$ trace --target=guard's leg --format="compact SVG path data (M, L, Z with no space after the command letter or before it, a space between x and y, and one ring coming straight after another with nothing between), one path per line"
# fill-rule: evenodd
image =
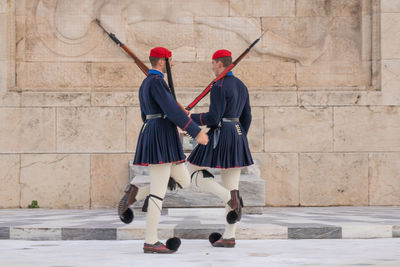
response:
M191 175L192 183L200 188L205 191L214 194L226 203L230 200L230 192L224 187L218 183L214 180L214 176L210 173L203 167L196 166L191 164L189 164L189 171Z
M222 236L220 233L213 233L209 236L209 240L213 247L218 247L231 248L235 246L235 242L236 222L240 219L241 215L241 208L240 211L240 217L239 216L233 221L229 222L229 214L237 213L232 209L232 203L239 200L241 205L241 199L238 193L239 180L240 176L240 169L234 169L225 169L221 171L221 177L224 187L230 190L232 196L226 206L226 210L227 218L228 223L225 228L225 231Z
M241 168L233 168L231 169L226 169L222 170L221 175L222 182L224 186L231 192L231 199L226 206L226 213L227 215L234 212L234 208L239 211L238 218L240 221L241 215L242 200L239 195L239 183ZM225 239L230 239L235 237L236 227L236 222L239 220L233 220L236 221L232 224L228 223L226 226L225 231L222 237Z
M180 239L175 237L168 239L165 245L158 241L158 225L162 208L163 201L167 188L168 181L171 173L171 164L149 165L150 179L150 193L146 199L143 207L143 211L147 212L146 221L146 228L145 243L143 249L144 253L173 253L177 251L181 243Z
M181 163L177 164L172 164L171 169L171 176L175 181L178 185L179 187L184 188L190 185L190 175L187 167L185 163Z
M147 203L146 225L145 244L155 244L158 240L158 225L162 208L163 201L167 188L168 181L170 176L171 166L170 162L167 164L163 164L149 165L150 185L150 193L146 201Z

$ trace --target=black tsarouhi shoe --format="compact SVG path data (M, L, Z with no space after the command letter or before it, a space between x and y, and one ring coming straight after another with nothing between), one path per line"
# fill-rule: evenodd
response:
M212 246L215 247L222 247L231 248L235 247L235 238L225 239L221 237L223 236L219 233L213 233L209 236L209 240Z
M242 214L243 201L239 194L239 190L231 190L231 199L230 199L227 204L233 209L227 215L226 219L229 224L233 224L241 220Z
M154 244L151 244L145 243L143 249L144 253L151 253L170 254L175 253L181 245L181 241L178 237L174 237L167 240L166 245L165 245L159 241Z
M118 207L118 214L122 222L126 223L127 224L131 223L134 217L134 213L133 212L130 208L131 205L136 202L136 198L135 198L138 192L138 187L134 185L130 184L128 184L125 189L125 191L124 195L120 201Z

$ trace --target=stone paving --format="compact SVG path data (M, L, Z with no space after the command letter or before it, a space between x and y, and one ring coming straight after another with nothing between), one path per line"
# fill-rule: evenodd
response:
M177 253L170 255L154 255L142 253L143 241L138 240L120 241L37 241L13 240L0 240L0 266L11 267L93 267L146 266L167 267L196 266L200 267L211 266L232 267L255 266L265 267L298 266L363 266L396 267L400 266L400 239L357 239L291 240L239 240L235 248L212 248L207 240L182 240L182 245Z
M332 239L373 238L391 238L400 237L400 207L297 207L271 208L262 208L260 214L245 213L238 225L237 239ZM122 223L116 215L116 210L59 210L37 209L2 209L0 213L0 239L49 240L143 240L145 230L145 216L141 211L135 209L135 220L128 225ZM225 223L224 209L218 208L200 208L196 209L172 208L164 210L160 220L159 233L159 239L166 239L172 236L177 236L184 239L207 239L210 233L216 231L223 231Z

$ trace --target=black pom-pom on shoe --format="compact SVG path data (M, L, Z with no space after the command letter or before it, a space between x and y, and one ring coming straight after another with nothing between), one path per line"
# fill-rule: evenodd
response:
M229 224L233 224L237 222L239 218L237 213L233 210L231 211L227 214L226 219Z
M123 216L120 216L121 221L125 223L126 224L128 224L132 222L134 218L134 214L133 211L129 208L121 215Z
M210 234L209 237L209 242L212 244L219 240L222 236L220 233L214 232Z
M166 242L166 247L169 249L173 251L177 251L181 244L181 240L177 237L175 237L168 239Z

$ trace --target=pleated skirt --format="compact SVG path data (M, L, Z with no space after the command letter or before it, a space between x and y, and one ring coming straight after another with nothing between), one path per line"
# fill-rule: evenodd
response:
M167 119L158 118L149 120L143 125L138 138L137 146L134 160L134 164L144 166L151 164L176 163L185 161L185 157L177 128L174 124Z
M223 122L220 129L220 133L217 145L214 150L214 142L215 128L211 128L208 133L209 137L209 143L205 146L201 145L197 145L188 158L188 161L192 164L199 166L214 168L238 168L253 165L253 160L250 151L246 135L239 122Z

